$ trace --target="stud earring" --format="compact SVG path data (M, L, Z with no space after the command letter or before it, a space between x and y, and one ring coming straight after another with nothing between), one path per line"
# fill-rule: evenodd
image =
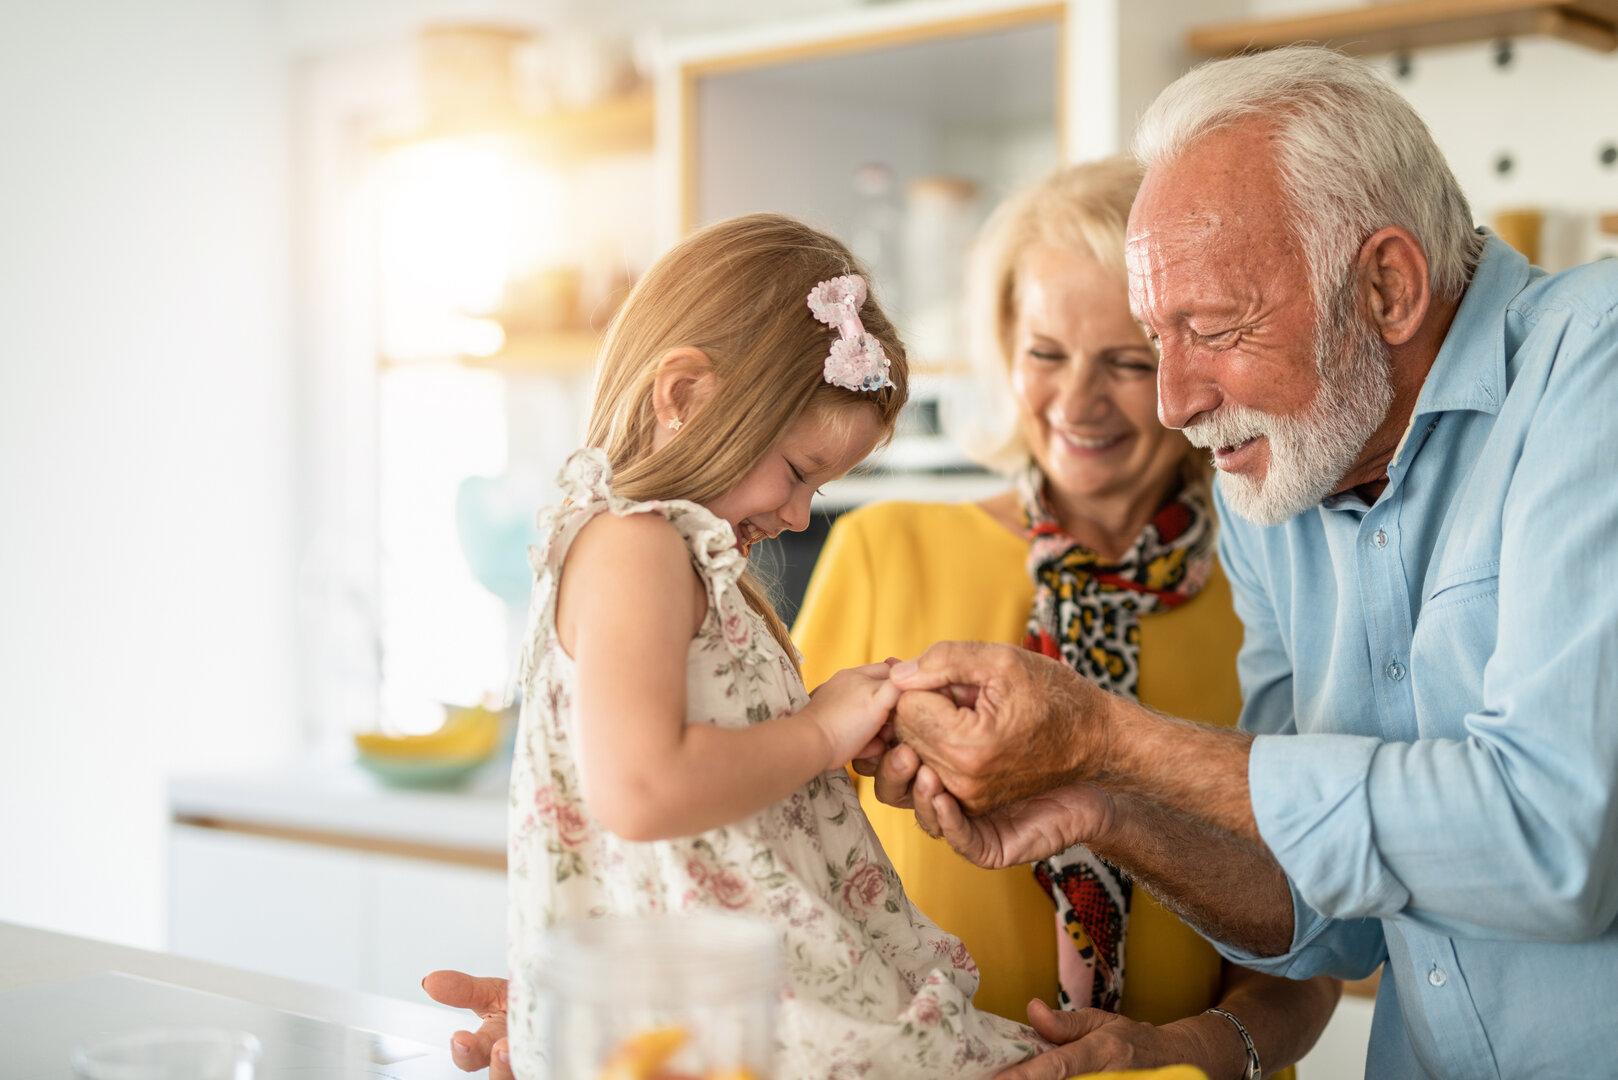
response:
M670 430L677 432L683 427L683 421L676 417L675 417L667 421L667 425Z

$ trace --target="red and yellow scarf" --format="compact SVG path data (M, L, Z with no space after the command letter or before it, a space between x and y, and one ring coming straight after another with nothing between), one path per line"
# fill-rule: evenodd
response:
M1043 474L1033 465L1020 476L1018 486L1030 549L1027 566L1036 587L1024 642L1025 647L1060 660L1105 689L1131 699L1139 698L1140 617L1180 606L1196 595L1212 572L1215 524L1205 485L1187 484L1161 507L1123 556L1109 562L1065 534L1045 498ZM1056 905L1061 1008L1094 1006L1116 1012L1122 997L1124 952L1132 885L1121 871L1080 844L1068 850L1033 864L1036 878Z

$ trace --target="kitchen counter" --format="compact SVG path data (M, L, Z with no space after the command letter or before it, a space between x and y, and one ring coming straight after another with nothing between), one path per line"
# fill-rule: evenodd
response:
M452 791L414 791L386 787L352 763L313 763L260 772L180 777L171 780L168 791L171 817L178 822L228 827L313 838L307 834L397 844L430 851L468 853L467 863L503 866L506 835L506 797L511 758L499 754L477 772L465 788Z
M424 1002L416 1003L238 970L210 963L0 922L0 991L16 991L32 986L107 972L122 972L235 998L317 1019L422 1043L432 1047L447 1047L452 1032L466 1027L469 1016ZM4 1031L4 1018L0 1016L0 1031Z

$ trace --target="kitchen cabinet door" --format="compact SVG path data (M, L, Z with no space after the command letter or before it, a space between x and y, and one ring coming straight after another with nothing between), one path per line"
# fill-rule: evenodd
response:
M377 856L373 860L375 911L370 930L375 961L370 991L410 1000L425 1000L419 982L430 970L453 968L484 976L505 976L506 879L503 871L392 857Z
M175 953L260 972L348 988L364 987L371 968L371 922L367 917L372 873L366 856L353 852L176 824L170 832L168 948Z

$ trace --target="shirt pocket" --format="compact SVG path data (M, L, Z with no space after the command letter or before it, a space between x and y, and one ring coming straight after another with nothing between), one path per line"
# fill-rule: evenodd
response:
M1494 652L1498 619L1499 561L1473 564L1439 578L1418 614L1412 642L1410 666L1419 737L1457 738L1465 736L1465 715L1483 708L1483 677L1486 664Z
M1431 614L1438 614L1451 607L1470 602L1480 597L1495 597L1498 592L1499 560L1491 560L1467 566L1441 576L1423 602L1419 617L1424 620Z

